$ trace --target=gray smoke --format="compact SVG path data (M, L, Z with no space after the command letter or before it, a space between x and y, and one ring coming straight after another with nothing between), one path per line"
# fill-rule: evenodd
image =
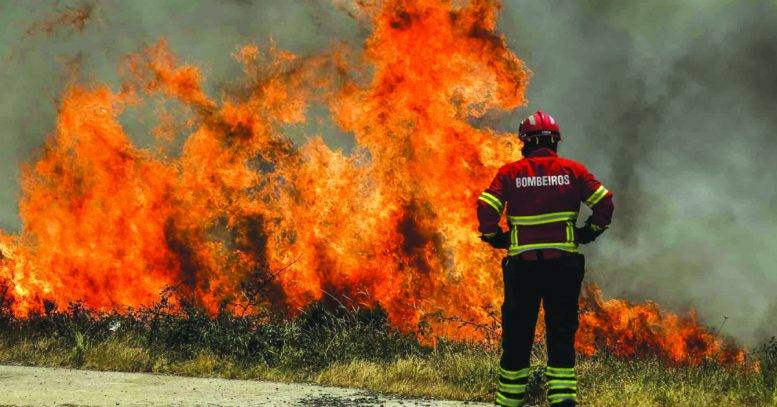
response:
M703 321L717 328L725 315L729 318L723 330L750 345L777 333L777 298L776 242L771 236L777 225L777 167L775 137L777 130L777 3L764 1L650 1L589 1L581 2L506 2L500 25L516 51L535 72L529 91L530 107L497 125L514 129L521 117L538 108L549 110L560 121L565 138L562 153L585 163L616 195L616 214L612 228L597 245L588 249L591 280L601 284L607 296L621 296L636 300L653 300L677 312L696 306Z
M777 75L777 7L773 1L694 0L688 1L591 0L574 2L505 1L499 24L514 51L535 71L529 90L530 106L500 119L477 120L478 124L513 130L523 116L541 107L559 119L565 138L561 153L585 163L616 195L617 209L613 227L596 246L588 248L590 271L588 278L602 285L607 296L622 296L635 300L653 300L677 312L696 306L703 321L716 327L724 316L730 317L724 331L751 345L775 333L777 274L774 264L777 242L770 237L777 226L777 165L775 150ZM238 45L275 39L279 47L304 55L317 52L334 42L347 42L357 50L369 31L349 15L347 2L326 0L193 2L186 0L97 1L68 1L0 2L0 117L0 229L18 231L18 167L40 153L45 136L53 130L57 100L66 81L69 66L78 66L78 75L117 86L116 69L122 56L165 38L182 61L203 67L211 96L240 74L239 66L228 58ZM92 4L91 14L82 29L57 25L47 34L35 22L51 21L56 13ZM127 131L141 144L149 141L147 113L128 111L124 118ZM328 124L319 129L331 143L347 147L351 141Z

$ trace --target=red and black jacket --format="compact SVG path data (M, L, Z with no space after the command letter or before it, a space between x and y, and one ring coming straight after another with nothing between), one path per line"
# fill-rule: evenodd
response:
M510 256L537 249L555 249L575 253L578 247L575 236L575 226L581 201L591 208L593 213L587 222L594 231L605 230L610 223L614 209L613 196L582 164L560 157L551 149L542 148L533 151L521 160L506 165L500 168L492 183L479 197L477 203L477 214L479 222L479 232L487 238L500 232L499 222L505 209L510 230L510 244L508 250Z

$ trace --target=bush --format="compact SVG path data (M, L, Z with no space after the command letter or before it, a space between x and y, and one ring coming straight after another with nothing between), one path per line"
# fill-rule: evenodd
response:
M384 311L345 305L337 301L315 302L292 318L281 318L265 315L235 315L225 307L213 316L197 306L181 301L173 308L164 296L156 306L140 309L129 309L119 313L96 313L76 303L60 311L50 304L42 312L23 319L8 318L0 321L0 361L37 365L82 367L98 369L292 381L310 381L329 385L356 386L386 393L466 400L493 401L500 350L481 344L448 341L437 338L433 346L391 326ZM773 405L777 375L777 339L772 338L755 353L760 366L723 366L711 359L697 366L683 366L667 362L654 355L626 359L604 352L592 357L580 357L579 366L581 400L585 405L620 406ZM534 366L527 391L529 401L537 405L545 403L545 383L543 375L544 344L536 345L532 357Z
M772 337L767 341L758 349L757 353L761 366L761 372L766 386L773 391L777 392L777 337Z
M322 302L314 303L302 311L295 318L286 319L261 315L234 315L225 307L214 316L207 313L200 307L184 302L174 309L164 297L160 303L148 308L127 310L122 313L99 313L86 309L78 302L61 311L48 303L42 313L35 313L24 319L8 319L0 336L5 342L34 341L41 338L52 339L69 351L73 366L82 366L90 347L120 338L148 351L150 358L162 357L171 362L195 359L206 354L222 359L229 359L240 365L261 365L282 367L289 370L319 371L334 363L346 363L355 359L382 362L411 355L420 355L431 352L431 348L422 346L414 335L400 332L390 325L385 312L379 308L366 309Z

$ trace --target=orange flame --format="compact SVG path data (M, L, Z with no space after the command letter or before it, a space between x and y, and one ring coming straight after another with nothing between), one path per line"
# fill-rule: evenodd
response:
M656 303L632 304L624 300L614 299L603 302L599 288L591 284L585 287L581 302L580 328L576 338L576 347L582 354L591 355L597 353L597 348L606 350L620 356L631 356L643 354L657 354L670 361L696 364L710 358L722 364L740 364L745 362L745 354L744 350L701 327L694 311L684 317L661 311Z
M20 212L25 224L19 236L0 235L0 279L10 283L14 312L21 316L40 308L43 298L62 305L75 300L100 311L152 304L166 286L173 286L212 311L225 302L263 306L291 313L330 292L366 305L383 307L394 325L411 331L426 313L441 311L474 322L488 321L501 303L502 291L498 255L476 239L473 201L500 165L520 157L520 145L513 135L473 127L467 120L493 110L508 111L524 104L529 71L508 48L495 26L499 3L493 0L475 0L465 3L432 0L392 1L361 7L361 15L372 20L373 30L362 56L337 47L322 55L302 58L272 47L245 46L234 55L244 68L245 78L224 91L219 102L202 90L202 75L197 67L178 64L163 42L125 60L122 90L114 92L104 85L72 85L62 98L56 129L39 161L23 170ZM690 361L719 352L721 340L705 331L696 321L661 313L653 304L633 306L618 300L602 302L596 292L583 319L577 347L590 355L600 344L630 355L643 346L660 348L671 360ZM311 135L306 143L296 147L283 132L307 121L306 112L311 103L324 105L339 128L354 135L357 146L351 155L331 148L319 136ZM118 120L125 108L163 100L159 106L159 151L135 147ZM478 339L483 334L474 324L447 333L455 338ZM175 133L188 133L179 155L166 155Z

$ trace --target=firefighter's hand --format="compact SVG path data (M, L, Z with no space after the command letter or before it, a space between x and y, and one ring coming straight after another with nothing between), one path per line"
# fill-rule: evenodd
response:
M587 244L592 242L596 240L596 238L604 232L604 228L598 228L587 222L584 227L575 229L576 240L578 244Z
M510 243L509 232L505 232L501 230L495 234L490 236L482 235L481 234L480 239L487 243L494 248L501 249L507 249Z
M577 228L576 227L575 232L576 240L578 244L587 244L594 241L596 237L591 229L586 225L585 227Z

